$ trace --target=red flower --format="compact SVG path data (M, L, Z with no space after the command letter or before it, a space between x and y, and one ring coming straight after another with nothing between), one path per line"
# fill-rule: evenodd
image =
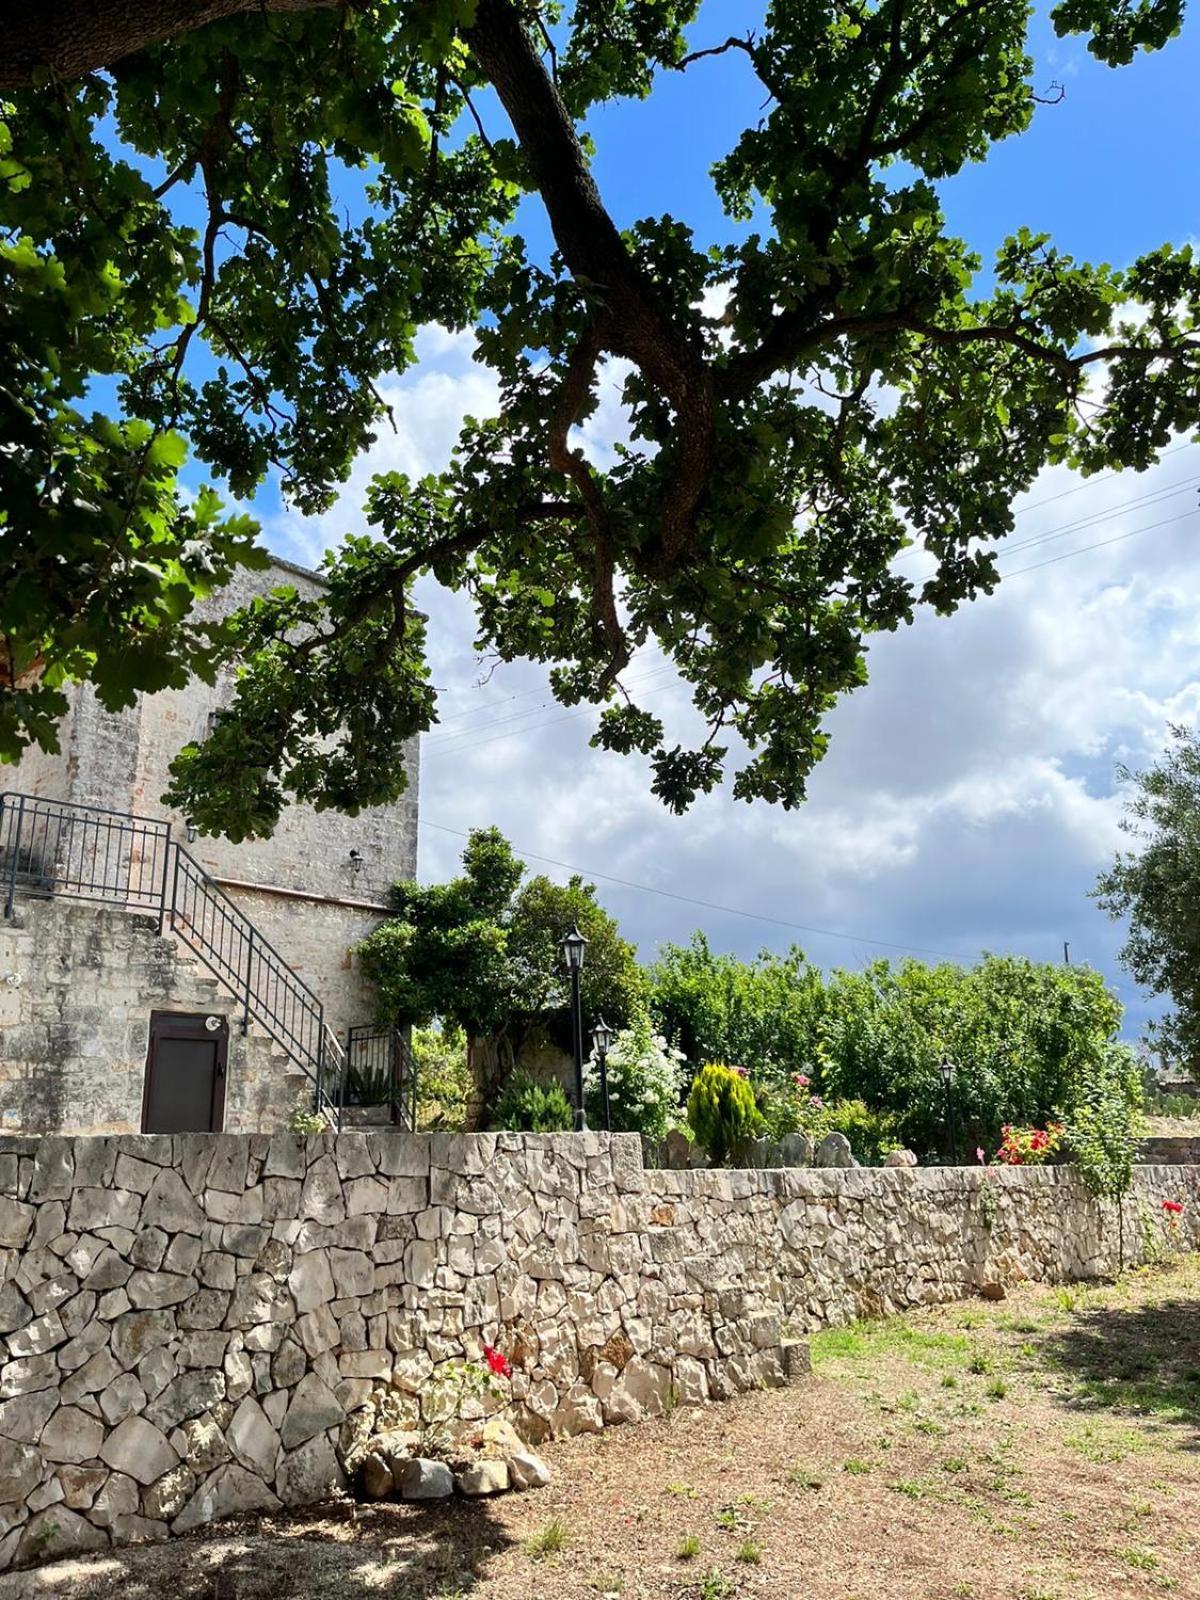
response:
M486 1362L491 1371L496 1375L507 1378L511 1376L512 1369L509 1360L501 1351L485 1343L483 1348Z
M1165 1200L1163 1203L1163 1210L1174 1215L1178 1215L1182 1213L1184 1209L1182 1203L1171 1200Z

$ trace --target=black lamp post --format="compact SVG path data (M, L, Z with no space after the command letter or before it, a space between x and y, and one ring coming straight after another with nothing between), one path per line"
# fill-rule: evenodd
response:
M591 1031L591 1036L598 1064L603 1112L604 1125L605 1131L611 1131L611 1120L607 1068L607 1053L614 1036L614 1030L601 1018L597 1019Z
M575 1125L577 1131L586 1130L583 1079L583 1028L580 983L580 976L585 957L588 941L576 926L560 940L560 955L564 966L570 973L572 989L572 1037L575 1073Z
M939 1072L945 1087L947 1115L951 1147L952 1165L958 1166L957 1138L955 1120L955 1110L953 1089L956 1070L955 1064L947 1058L940 1063Z

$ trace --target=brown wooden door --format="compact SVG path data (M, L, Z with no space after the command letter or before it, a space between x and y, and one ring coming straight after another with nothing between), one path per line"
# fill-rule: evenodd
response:
M209 1029L205 1015L154 1012L151 1018L143 1107L142 1132L155 1134L222 1131L227 1051L227 1028L223 1017L217 1030Z

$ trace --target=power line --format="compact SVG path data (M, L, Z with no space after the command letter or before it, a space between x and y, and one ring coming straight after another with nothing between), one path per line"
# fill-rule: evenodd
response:
M881 940L803 924L776 917L708 901L584 868L513 846L514 852L525 859L555 866L588 879L594 878L639 892L652 894L703 909L746 918L814 936L835 939L905 952L958 960L958 955L945 951ZM417 825L469 840L468 832L420 818Z
M1176 525L1200 514L1200 507L1191 511L1172 516L1103 541L1096 542L1028 566L1001 573L1001 577L1007 578L1036 570L1102 548L1124 541L1137 535L1167 526Z
M507 717L499 717L479 728L459 728L458 733L449 733L443 738L426 739L426 749L435 749L443 744L454 744L458 750L476 749L474 744L455 744L460 739L472 739L478 733L491 733L492 728L500 728L510 722L521 722L529 717L536 717L558 702L551 698L541 702L541 706L532 706L527 710L518 710ZM625 688L636 688L675 669L671 662L667 661L638 678L630 678ZM498 734L497 738L507 738L507 734ZM479 742L490 744L491 738ZM554 718L561 721L566 718Z

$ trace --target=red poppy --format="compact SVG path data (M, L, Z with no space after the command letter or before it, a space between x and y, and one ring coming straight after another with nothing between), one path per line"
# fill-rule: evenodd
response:
M497 1349L485 1343L483 1348L486 1362L492 1372L501 1377L511 1377L511 1364L505 1355Z
M1184 1208L1181 1202L1166 1199L1163 1203L1163 1210L1169 1213L1176 1215L1181 1214Z

